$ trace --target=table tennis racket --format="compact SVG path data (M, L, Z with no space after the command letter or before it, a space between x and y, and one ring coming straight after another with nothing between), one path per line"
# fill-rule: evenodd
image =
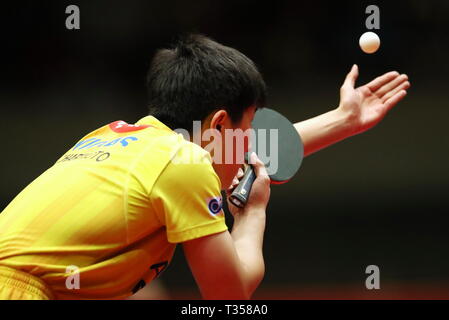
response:
M259 158L265 165L272 184L282 184L288 182L297 172L302 162L303 156L303 145L300 137L296 129L290 121L280 113L268 108L262 108L257 111L251 125L255 134L251 135L250 150L245 156L246 163L250 162L248 158L251 151L255 152ZM249 163L245 169L244 174L240 182L235 188L229 198L230 202L238 207L243 208L246 204L250 194L251 188L256 176L252 167Z

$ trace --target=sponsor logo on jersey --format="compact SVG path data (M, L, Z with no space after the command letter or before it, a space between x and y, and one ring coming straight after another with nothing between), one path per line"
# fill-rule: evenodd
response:
M153 127L150 125L135 125L126 123L125 121L120 120L109 124L110 129L118 133L130 132L144 129L149 127Z
M208 200L208 207L210 214L214 216L221 212L223 205L222 197L220 195L219 197L215 197Z
M128 136L124 137L118 138L111 140L103 140L99 138L91 138L84 140L78 142L73 148L73 150L89 149L95 147L110 147L118 144L124 147L128 146L130 142L139 140L137 139L139 138L132 136Z

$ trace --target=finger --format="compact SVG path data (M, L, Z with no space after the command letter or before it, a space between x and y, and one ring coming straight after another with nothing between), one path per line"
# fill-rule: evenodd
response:
M388 112L391 109L400 101L405 97L407 93L405 90L401 90L392 97L385 102L385 105Z
M240 179L242 176L243 178L244 172L242 168L239 168L236 176Z
M347 75L344 82L342 87L350 87L354 88L356 80L357 80L359 74L358 67L355 63Z
M226 191L227 196L229 196L234 192L236 185L231 185Z
M239 178L238 180L237 177L234 177L231 183L231 184L228 188L228 190L231 190L235 188L240 182Z
M235 177L233 179L231 184L228 189L228 190L232 190L240 183L240 179L244 176L244 172L242 168L239 168L237 173Z
M376 91L386 83L399 76L399 73L396 71L391 71L393 72L389 72L383 75L378 77L366 85L372 92L375 92Z
M403 83L408 80L408 76L404 74L390 81L385 84L375 92L376 95L380 98L381 98L386 94L402 84Z
M389 92L384 95L381 100L384 103L389 99L402 90L407 90L410 86L410 82L406 81L405 81L395 88Z
M252 152L250 157L251 161L251 163L256 174L256 177L259 178L259 177L263 179L264 178L269 179L268 174L265 167L264 163L257 157L256 153Z

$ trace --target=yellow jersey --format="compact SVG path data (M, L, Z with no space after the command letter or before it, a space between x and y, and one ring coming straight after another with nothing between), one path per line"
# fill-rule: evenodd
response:
M56 299L122 299L128 297L157 276L170 263L176 244L227 230L222 209L221 186L220 181L212 166L210 154L199 146L186 140L152 116L147 116L132 125L120 120L104 126L88 134L78 142L47 170L24 189L0 214L0 265L27 273L42 280L48 287ZM68 285L74 275L78 276L79 285Z

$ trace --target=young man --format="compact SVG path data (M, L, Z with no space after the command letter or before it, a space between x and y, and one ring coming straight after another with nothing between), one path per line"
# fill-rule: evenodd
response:
M230 148L220 139L226 130L249 129L257 108L265 104L265 83L252 61L239 52L200 35L191 35L178 42L174 48L161 50L155 56L148 74L148 83L150 114L132 125L119 121L106 125L85 136L78 142L51 167L24 189L0 214L0 299L119 299L128 297L160 274L171 260L176 244L181 243L192 272L204 299L249 299L260 282L265 272L262 249L266 210L270 194L270 182L263 164L252 154L256 176L249 200L244 210L228 205L235 219L231 233L224 222L221 191L226 188L229 193L241 176L240 164L213 161L206 144L225 150ZM388 73L359 88L353 89L359 70L354 66L342 86L340 106L325 114L295 125L303 141L306 155L374 126L404 96L409 84L406 77L395 72ZM209 133L209 141L192 143L172 129L183 128L192 133L193 121L201 121L201 133Z

